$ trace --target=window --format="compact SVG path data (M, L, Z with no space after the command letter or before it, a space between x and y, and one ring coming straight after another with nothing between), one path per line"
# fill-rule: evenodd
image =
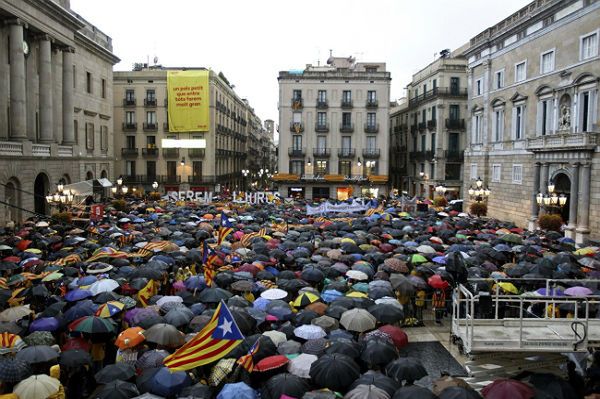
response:
M105 79L101 79L101 96L102 98L106 98L106 81Z
M430 166L430 171L429 178L431 179L435 179L435 163L431 163Z
M90 72L86 72L86 92L90 94L92 93L92 76Z
M436 111L436 106L432 106L431 109L431 120L435 121L437 118L437 113L436 115L437 109Z
M423 125L426 121L426 111L424 108L421 113L422 121Z
M156 181L156 161L147 161L146 164L146 173L148 180L154 181L155 179Z
M524 61L519 63L515 64L515 82L520 82L525 80L526 78L526 61Z
M327 140L326 136L319 135L321 136L317 136L317 149L322 150L318 152L321 153L322 153L325 148L327 148Z
M156 148L156 136L146 136L147 149L148 148Z
M581 37L580 48L581 48L580 52L580 56L581 60L583 60L594 57L598 55L598 32L596 32L585 36Z
M326 160L316 160L315 163L315 167L314 174L317 175L323 175L328 173L328 161Z
M344 161L340 161L339 164L339 174L342 175L346 176L350 176L351 174L352 161L346 160Z
M495 76L495 87L496 89L500 89L504 87L504 70L499 70L501 71L496 71Z
M167 176L169 180L174 180L177 174L176 169L177 171L177 161L167 161Z
M156 125L157 121L156 116L156 112L154 111L147 111L146 114L146 121L148 125Z
M293 150L296 151L301 151L302 147L302 135L293 135L292 138L292 142Z
M459 146L460 148L459 141L459 133L449 133L448 148L449 152L451 152L455 153L459 151Z
M513 109L513 140L520 140L524 138L525 128L525 105L516 105Z
M76 71L76 67L73 63L72 69L73 77L73 89L76 89L77 76ZM8 60L8 57L7 58Z
M351 140L351 136L342 136L342 142L341 140L342 145L342 149L345 154L348 155L349 155L350 150L352 147Z
M539 135L544 136L550 133L552 129L553 99L549 98L540 100L538 104L538 112L536 120L537 126L536 132L538 136Z
M126 176L135 176L136 174L136 162L134 161L126 161L126 170L125 172Z
M474 94L476 96L478 96L482 95L482 78L480 78L475 81Z
M370 102L374 102L377 100L376 91L372 90L368 90L370 91L367 91L367 101Z
M426 137L423 133L423 135L421 135L421 150L422 152L426 151Z
M512 170L512 180L513 184L522 184L522 165L514 165L513 163Z
M475 114L472 119L472 142L475 143L481 143L482 141L482 114Z
M451 104L449 107L449 119L454 121L459 119L460 115L459 117L460 112L459 109L459 105L455 104Z
M367 136L366 139L366 148L369 150L373 150L377 149L377 147L376 136Z
M431 150L435 152L436 146L436 135L437 134L433 133L431 135Z
M451 77L450 80L450 94L453 95L458 95L459 93L459 78L457 77Z
M376 113L370 112L368 113L367 114L367 126L370 127L375 127L376 125Z
M203 166L203 162L201 161L193 161L192 166L192 174L195 181L199 181L202 179L203 171L202 172Z
M372 67L373 66L369 67L366 67L365 70L366 73L376 73L378 68L376 67Z
M501 165L499 164L493 164L492 167L492 182L500 182L501 180Z
M293 92L293 100L300 100L302 97L302 91L297 89L294 89Z
M500 108L501 109L494 109L493 118L493 124L492 128L493 132L493 142L500 142L503 140L504 122L504 110Z
M125 98L127 102L131 102L135 101L135 93L133 89L127 89L125 93Z
M74 133L75 142L78 143L79 143L78 128L78 122L79 121L75 120L73 121ZM9 125L10 127L10 124Z
M147 90L146 91L146 99L148 102L152 102L156 101L155 89L149 89Z
M86 123L86 149L91 150L95 149L94 148L94 124L90 123Z
M342 101L346 103L348 103L352 101L352 97L351 92L350 90L344 90L342 94Z
M541 54L540 65L540 73L543 73L542 74L551 72L554 70L555 56L555 50L551 50Z
M476 180L478 177L478 168L476 163L472 163L470 166L470 179L472 180Z
M327 94L326 90L318 90L318 94L317 101L322 102L326 102L327 100Z
M596 122L595 114L594 109L594 104L596 104L597 91L593 90L587 90L579 93L578 107L577 130L581 132L587 132L591 131L593 126Z
M423 93L426 94L427 94L427 84L424 84L423 87Z
M101 126L100 131L101 134L100 139L100 147L102 151L106 152L108 149L108 126Z
M326 112L318 112L317 115L317 125L320 127L325 127L327 124L327 116Z
M135 124L135 112L133 111L127 111L125 114L125 122L128 126L129 125Z
M302 175L304 174L304 161L291 161L290 164L290 172L291 174Z
M432 89L435 91L437 87L437 81L438 80L434 79L432 81Z
M126 148L131 149L137 148L136 147L136 137L134 136L126 136Z

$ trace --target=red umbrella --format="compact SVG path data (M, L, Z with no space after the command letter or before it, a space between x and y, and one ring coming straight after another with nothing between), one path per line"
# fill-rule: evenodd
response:
M76 338L71 338L66 341L66 342L62 347L62 351L73 350L77 349L85 351L89 351L91 348L91 344L87 341L84 339L80 337L74 337Z
M286 365L289 363L289 359L283 355L273 355L275 356L270 356L263 359L258 362L255 366L254 371L263 372L275 369Z
M447 281L443 280L441 276L437 274L435 274L428 278L428 284L432 287L436 289L444 289L448 287L449 285Z
M390 336L396 348L400 349L408 344L408 336L403 330L398 327L390 325L385 325L378 328L381 331L385 333Z
M21 260L21 258L16 256L8 256L3 259L4 262L13 263L19 263Z
M33 242L30 240L22 240L18 242L16 246L20 251L23 251L29 247L29 245Z
M532 387L520 381L509 379L497 379L483 388L481 392L486 399L530 399L535 396L535 392Z

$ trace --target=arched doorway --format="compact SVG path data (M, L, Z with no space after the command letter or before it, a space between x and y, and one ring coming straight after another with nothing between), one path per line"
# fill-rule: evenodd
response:
M94 179L93 173L90 171L89 170L86 174L86 180L90 180Z
M101 173L101 178L106 179L107 179L107 174L106 170L102 170Z
M7 221L9 220L17 222L20 221L20 210L15 206L19 206L21 202L20 197L20 184L18 180L14 177L9 180L5 186L5 192L4 201L9 205L5 205L6 208L6 212L4 216Z
M569 220L570 196L571 183L570 179L566 173L560 172L554 176L554 180L555 188L555 192L557 195L564 194L567 198L566 204L560 209L560 213L564 223L567 224Z
M37 174L34 184L34 209L36 213L43 214L47 214L49 207L46 201L46 195L48 194L50 185L48 176L44 173Z

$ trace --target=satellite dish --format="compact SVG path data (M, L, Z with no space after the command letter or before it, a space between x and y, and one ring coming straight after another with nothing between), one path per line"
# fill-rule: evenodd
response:
M156 55L153 60L155 65L158 63L158 58Z

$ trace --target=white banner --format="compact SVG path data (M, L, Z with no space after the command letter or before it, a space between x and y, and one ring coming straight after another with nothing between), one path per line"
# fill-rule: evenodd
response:
M332 204L328 202L325 202L315 207L307 205L306 213L309 215L324 213L344 213L361 212L367 210L369 206L361 202L355 200L351 203Z

